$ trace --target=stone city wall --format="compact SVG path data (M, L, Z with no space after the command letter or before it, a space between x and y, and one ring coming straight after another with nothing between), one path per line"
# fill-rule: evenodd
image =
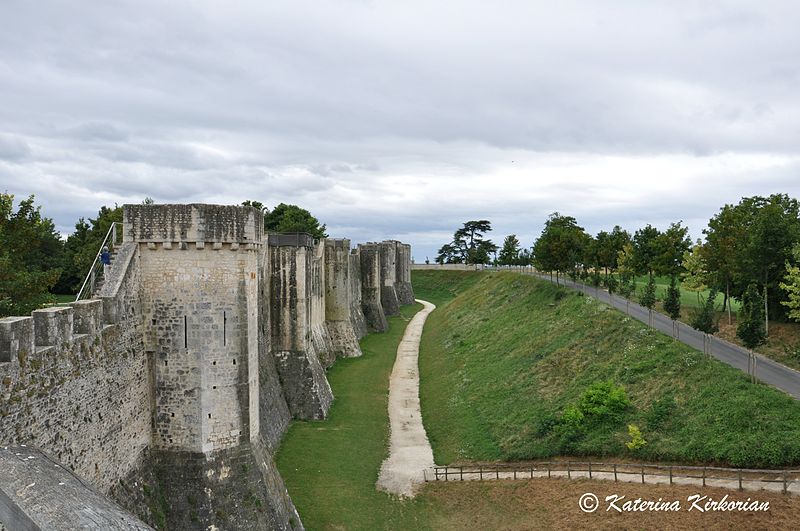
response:
M125 205L124 210L124 244L116 249L112 270L96 299L35 311L32 316L0 318L0 445L29 444L44 452L96 489L153 526L192 529L302 529L302 524L271 457L291 419L324 419L334 397L324 371L339 358L361 355L358 340L370 331L387 330L385 305L396 315L398 303L414 301L410 283L410 248L396 241L361 245L351 250L349 240L315 240L304 234L264 234L262 214L254 208L195 204L191 205Z

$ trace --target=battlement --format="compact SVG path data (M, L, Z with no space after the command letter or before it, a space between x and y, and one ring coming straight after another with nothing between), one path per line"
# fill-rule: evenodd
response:
M252 207L198 204L166 204L162 205L123 205L124 235L124 242L201 242L234 243L261 242L263 236L263 214L257 209Z
M0 319L0 362L18 364L34 353L40 353L54 347L68 348L75 340L87 335L96 336L102 331L103 324L102 319L103 304L100 299L73 302L70 306L59 306L36 310L29 316L16 316Z
M315 247L316 243L315 239L310 234L304 233L268 233L268 246L279 247L285 246L290 247Z

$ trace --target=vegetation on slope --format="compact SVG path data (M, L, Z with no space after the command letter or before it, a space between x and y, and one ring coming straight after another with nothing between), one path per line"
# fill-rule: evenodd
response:
M588 297L534 278L512 273L469 273L442 271L413 271L413 281L417 297L438 299L439 309L429 316L423 337L420 360L423 419L438 464L469 460L517 460L569 455L617 456L630 459L726 464L751 467L792 465L800 463L800 404L784 393L763 385L751 385L744 374L647 327ZM627 447L632 441L628 425L639 427L645 443ZM443 299L447 293L453 294L449 303ZM621 387L624 400L615 395Z

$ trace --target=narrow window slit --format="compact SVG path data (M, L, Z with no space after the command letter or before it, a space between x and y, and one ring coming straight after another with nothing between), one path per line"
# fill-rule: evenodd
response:
M184 316L184 348L188 348L188 335L187 320L187 316Z
M226 344L226 324L227 320L226 317L226 313L227 312L223 311L223 346L227 345Z

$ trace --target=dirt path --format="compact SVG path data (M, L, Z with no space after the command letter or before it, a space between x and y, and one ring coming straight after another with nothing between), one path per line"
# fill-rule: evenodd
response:
M382 464L377 484L378 489L400 496L414 497L415 487L424 482L424 471L434 466L433 453L424 428L420 411L418 358L420 341L425 320L435 306L427 301L416 300L425 307L415 315L407 326L402 340L398 347L397 356L390 379L389 408L391 431L389 456Z

